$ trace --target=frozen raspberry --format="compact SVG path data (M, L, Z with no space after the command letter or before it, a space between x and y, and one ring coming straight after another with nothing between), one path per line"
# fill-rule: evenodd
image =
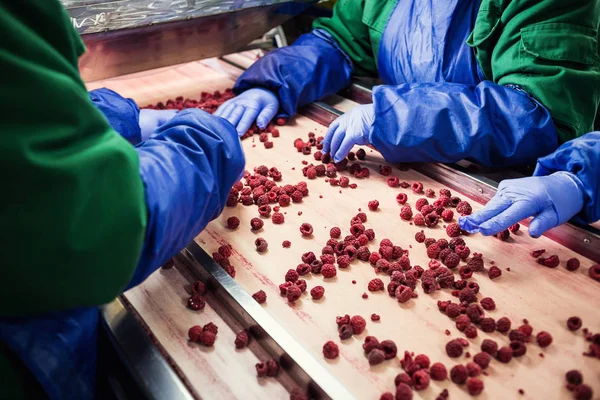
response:
M377 252L372 252L369 257L369 261L371 265L376 266L377 261L381 259L381 255Z
M330 359L334 359L338 357L339 353L339 349L337 345L333 341L329 341L324 344L323 349L323 354L325 358Z
M266 240L262 238L257 238L255 241L256 250L260 253L264 252L267 250L268 246L268 244Z
M459 265L460 261L460 257L455 253L451 252L451 253L447 255L445 259L443 261L444 265L451 269L455 268Z
M205 284L201 281L197 281L193 283L191 288L192 290L192 294L197 294L203 296L206 292L206 288Z
M359 149L356 153L356 157L360 160L365 160L366 156L366 153L364 149Z
M218 248L218 253L224 257L227 258L231 257L232 253L232 246L227 244L225 245L223 245Z
M600 264L596 264L588 269L588 273L589 277L595 280L600 282Z
M566 379L568 383L574 385L578 385L582 383L583 381L582 373L577 370L571 370L566 373Z
M310 293L312 298L316 300L318 300L322 298L324 294L325 290L323 286L315 286L315 287L311 289Z
M452 382L459 385L464 384L468 377L468 372L465 366L461 365L455 365L450 371L450 377L452 381Z
M190 309L196 311L201 310L205 308L206 303L203 297L204 296L198 295L200 294L195 294L188 298L187 307Z
M541 257L536 261L540 264L545 266L549 268L555 268L559 265L560 261L557 255L550 255L552 256L546 258L542 257Z
M401 383L397 386L396 390L395 399L398 400L411 400L413 399L413 395L412 390L410 386L404 383Z
M491 356L491 357L495 357L497 355L498 351L498 344L494 341L489 339L485 339L482 341L481 348L482 352L483 352Z
M421 214L425 216L431 213L434 213L435 211L433 207L429 205L425 205L420 209Z
M323 264L323 262L319 260L315 260L310 264L311 268L311 273L316 274L320 274Z
M297 273L301 276L307 275L311 271L311 267L310 265L305 263L300 263L296 268Z
M573 317L568 318L567 322L567 326L569 330L574 331L578 330L582 325L582 321L581 318L575 316Z
M291 199L289 195L285 194L281 194L278 198L278 202L281 207L289 206Z
M232 230L237 228L240 224L240 221L238 217L232 216L227 219L227 228Z
M295 285L292 285L287 288L286 295L288 302L293 303L301 297L302 292L301 288Z
M372 350L378 348L379 344L379 341L373 336L366 336L363 344L362 347L365 353L365 354L369 354Z
M303 223L299 228L302 235L302 236L307 237L311 236L313 233L313 228L311 224L307 223Z
M514 341L510 342L509 346L512 351L513 358L514 357L518 357L523 356L526 352L526 347L524 342L518 341Z
M473 362L469 362L466 366L468 373L469 376L471 377L475 377L480 375L482 371L482 369L477 363Z
M407 286L403 285L399 285L395 290L395 296L398 302L403 303L404 303L411 299L413 294L413 289Z
M426 238L424 232L422 231L415 233L415 239L418 243L422 243L424 242Z
M439 218L436 213L433 212L428 214L425 217L425 222L426 226L431 227L433 227L437 225L439 220Z
M570 271L574 271L578 269L580 266L580 261L576 258L572 258L568 260L566 265L566 269Z
M357 316L353 316L350 320L350 325L352 326L353 332L356 336L360 334L364 331L366 327L366 323L365 319L360 316L356 315Z
M337 258L338 267L342 269L348 268L350 265L351 260L350 259L347 255L342 255Z
M376 211L377 210L379 206L379 202L377 200L373 200L369 202L368 205L369 210L374 211Z
M335 261L335 256L330 254L323 254L320 256L320 260L321 260L323 264L333 264Z
M371 313L371 320L374 322L380 321L381 317L377 314L373 313L372 315Z
M372 292L383 290L384 290L384 284L382 280L378 278L373 278L368 284L368 290Z
M446 232L448 236L454 238L454 237L458 237L461 233L461 230L458 224L456 223L451 223L453 224L449 224L446 228Z
M406 203L408 198L406 194L402 193L400 193L396 196L396 200L399 204L403 204L402 205Z
M466 314L473 323L478 323L485 317L485 313L482 307L476 303L472 303L467 306Z
M459 305L455 303L450 303L446 308L446 315L450 318L454 318L460 315L462 310L460 306L461 305Z
M259 218L252 218L250 222L252 232L253 231L257 231L261 229L264 225L264 221Z
M542 331L537 334L536 339L539 346L543 348L548 346L552 343L553 339L551 335L547 332L546 331Z
M207 347L211 347L214 345L216 338L216 334L209 330L203 330L199 337L199 343Z
M237 349L242 349L246 347L249 341L249 337L247 332L246 330L242 330L236 334L236 337L234 342L236 350Z
M504 317L501 317L496 323L496 330L502 333L505 333L509 331L511 326L511 322L508 318Z
M425 389L429 386L430 380L429 373L425 370L419 370L414 373L412 377L413 381L413 385L415 389L416 390L420 391Z
M456 254L463 260L467 259L470 254L470 248L464 245L459 245L454 248Z
M267 297L266 293L262 290L259 290L259 291L253 294L252 297L260 304L265 303L267 298Z
M288 240L284 240L282 243L282 247L286 248L290 248L291 246L291 242Z
M426 225L426 221L424 216L420 213L417 213L414 217L413 222L415 226L424 226Z
M514 224L509 227L510 232L515 233L517 233L519 231L520 227L521 226L517 223Z
M420 213L423 206L430 204L426 198L420 198L416 201L415 206L415 207Z
M417 194L419 194L423 192L423 184L420 182L414 182L411 186L412 191Z
M391 340L385 340L381 342L380 342L377 348L383 352L386 360L393 359L397 354L397 347L395 343Z
M449 222L453 220L454 214L454 212L453 211L448 209L449 210L444 210L441 215L443 219L445 222Z
M489 354L485 352L480 352L473 357L473 361L482 369L486 369L491 361L492 356Z
M502 275L502 271L496 266L492 266L488 271L488 275L491 280L492 278L492 280L501 276Z
M432 243L427 249L427 256L431 259L436 259L439 257L441 250L437 244L438 243Z
M338 227L332 227L330 231L330 237L333 238L338 239L341 235L341 229Z
M457 319L456 320L456 327L459 331L464 332L470 325L471 327L471 321L468 316L464 315L459 315Z
M495 235L499 240L504 241L508 240L508 239L510 236L510 232L507 228L506 230L500 232Z
M204 329L200 326L196 325L197 326L192 326L188 331L188 336L190 341L198 343L200 341L200 337Z
M369 352L369 353L367 357L370 365L377 365L381 363L385 360L385 357L384 352L378 349L374 349Z
M393 257L393 247L391 246L381 246L379 250L379 252L384 260L391 260Z
M459 213L463 216L469 215L472 213L472 209L471 205L467 202L465 201L461 201L456 205L456 209L458 213Z
M390 267L390 263L386 260L385 259L381 259L377 261L375 267L376 265L377 272L381 272L384 273L388 271Z
M441 363L438 362L433 364L430 369L430 373L431 379L438 381L442 381L446 379L448 374L446 367Z
M509 363L513 356L513 350L508 346L504 346L498 350L497 357L496 355L497 360L503 363Z
M591 387L585 384L578 384L573 390L573 398L576 400L588 400L592 399L593 395L593 391Z
M476 378L469 378L467 381L467 389L469 393L471 396L475 396L480 395L484 388L484 386L483 382L480 379Z
M295 282L298 280L299 276L299 275L297 271L293 269L289 269L285 275L285 281L288 282Z
M332 278L336 276L337 275L337 271L334 265L330 264L325 264L322 266L321 273L324 278Z
M370 241L374 240L375 236L373 229L366 229L364 233L367 237L369 241Z
M472 303L477 301L476 293L471 289L467 287L463 289L462 289L459 294L459 300L462 302Z

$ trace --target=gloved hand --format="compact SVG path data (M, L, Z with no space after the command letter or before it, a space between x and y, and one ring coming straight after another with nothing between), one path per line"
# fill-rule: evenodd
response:
M505 180L500 183L497 194L488 202L484 209L472 215L459 218L459 224L461 228L471 233L479 232L487 236L495 234L528 217L534 216L529 226L529 235L537 238L550 229L568 221L580 211L584 204L583 186L579 178L569 172L557 172L552 175Z
M155 133L156 130L170 120L177 114L178 110L163 110L141 109L139 116L139 124L141 131L141 139L142 141L146 140Z
M355 107L334 121L330 126L323 141L323 153L330 154L335 162L340 162L350 152L354 145L370 145L369 136L372 130L374 121L374 106L370 104Z
M228 120L236 129L239 136L243 136L255 120L259 129L264 129L271 120L277 113L279 109L279 102L276 96L271 92L267 90L259 88L255 88L246 91L221 105L217 110L214 115Z

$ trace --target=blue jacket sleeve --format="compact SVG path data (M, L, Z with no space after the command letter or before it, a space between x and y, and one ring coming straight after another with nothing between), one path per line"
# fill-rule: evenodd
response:
M189 109L181 112L157 130L157 135L141 143L137 148L140 160L140 173L145 187L148 218L145 240L137 268L129 284L129 288L140 283L184 247L205 228L207 224L221 213L225 205L230 189L239 178L245 166L245 159L238 135L234 127L227 121L196 109Z
M526 93L517 87L502 86L489 81L475 85L448 83L404 84L396 86L378 86L374 90L375 121L370 133L370 141L389 162L455 162L467 157L486 166L506 166L534 163L538 157L546 155L555 150L558 145L557 133L548 110Z
M553 153L545 157L539 159L533 175L540 176L549 175L555 172L564 171L572 173L579 179L581 183L580 187L584 194L584 206L581 212L577 216L583 223L591 223L600 219L600 176L598 172L600 169L600 132L592 132L580 137L565 143L561 146Z
M135 102L131 99L122 97L118 93L106 88L101 88L89 92L89 96L94 105L103 113L114 130L116 130L121 136L134 145L138 144L141 140L141 131L139 125L139 117L140 111Z
M236 94L258 87L264 88L275 93L279 100L281 114L289 117L295 114L298 108L328 95L334 94L350 84L353 67L349 58L339 46L333 37L324 30L318 29L303 35L291 46L274 50L256 62L241 75L233 89Z

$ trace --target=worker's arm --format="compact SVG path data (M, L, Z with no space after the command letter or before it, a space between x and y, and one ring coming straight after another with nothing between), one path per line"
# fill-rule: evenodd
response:
M461 217L459 221L462 228L471 232L480 232L485 235L493 235L526 218L533 216L529 229L530 236L538 237L546 231L567 221L576 216L582 223L590 223L600 219L600 180L598 173L600 166L600 132L592 132L564 144L553 153L538 160L537 166L533 177L502 181L496 194L484 209L467 217Z
M339 118L340 122L332 124L325 137L324 150L330 152L335 159L343 158L354 144L372 144L390 162L454 162L467 157L484 165L505 166L532 163L540 156L546 155L557 147L557 139L555 129L549 112L533 98L518 88L506 87L486 81L476 86L450 83L430 83L375 87L373 93L373 105L359 106L361 112L351 112Z
M256 62L241 75L234 87L234 92L239 96L221 106L216 114L228 118L237 128L242 135L254 121L263 126L278 113L283 116L293 116L298 108L328 95L334 94L351 83L351 76L353 72L363 75L372 75L376 73L376 66L368 27L362 20L366 7L375 8L390 7L393 2L384 2L343 0L336 3L332 17L316 20L313 32L303 35L291 46L274 50ZM271 92L271 96L256 89ZM268 111L257 120L264 110Z
M58 1L37 2L32 0L18 3L0 2L0 24L9 33L0 37L0 80L3 92L0 108L3 114L3 142L0 148L0 169L5 172L0 210L0 242L9 262L2 271L5 284L0 294L0 316L20 315L102 304L111 300L130 284L134 271L136 281L164 262L196 235L224 204L227 192L243 168L243 156L237 135L230 124L200 111L182 113L178 123L169 124L155 140L136 149L115 132L90 100L78 73L77 60L84 47Z
M133 99L123 97L117 93L107 88L101 88L89 92L90 98L94 104L104 115L114 130L115 130L128 141L132 144L135 145L147 139L156 133L156 129L174 117L178 110L156 110L144 109L140 110Z

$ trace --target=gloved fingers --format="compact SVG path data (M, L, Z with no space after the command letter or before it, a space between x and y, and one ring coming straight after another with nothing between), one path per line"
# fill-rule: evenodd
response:
M479 231L480 225L493 218L511 206L512 202L511 200L498 194L495 195L486 205L483 209L469 216L459 218L459 224L462 229L470 233L478 233Z
M330 137L330 149L329 153L333 159L337 154L340 146L342 142L347 134L347 126L342 119L337 126L335 130Z
M322 152L325 154L330 154L332 137L340 123L339 118L338 118L331 123L328 129L322 142L323 146L323 148Z
M482 223L479 227L481 233L486 236L490 236L507 229L512 225L524 219L536 214L538 211L530 200L520 200L513 203L508 208L489 220Z
M258 109L247 107L239 107L243 108L243 112L237 124L233 124L236 128L239 135L241 136L245 134L251 126L256 119L259 113ZM232 115L237 112L237 109Z
M557 226L559 222L557 216L556 211L552 208L548 208L544 210L532 220L529 226L529 236L536 238L544 234L548 230L552 228Z
M270 104L263 109L261 110L256 119L257 126L261 129L264 129L275 116L277 114L278 108L274 105Z
M235 104L230 101L232 100L229 100L222 105L217 109L213 115L226 119L228 119L228 118L232 111L235 107Z
M334 158L334 162L339 162L346 157L355 144L355 139L351 136L353 135L345 134L341 143L333 158Z
M234 107L231 111L229 115L226 119L235 127L237 128L240 123L240 122L247 111L247 108L243 106L238 104L239 105L234 105ZM246 130L242 132L238 129L238 134L240 135L246 132L247 128Z

